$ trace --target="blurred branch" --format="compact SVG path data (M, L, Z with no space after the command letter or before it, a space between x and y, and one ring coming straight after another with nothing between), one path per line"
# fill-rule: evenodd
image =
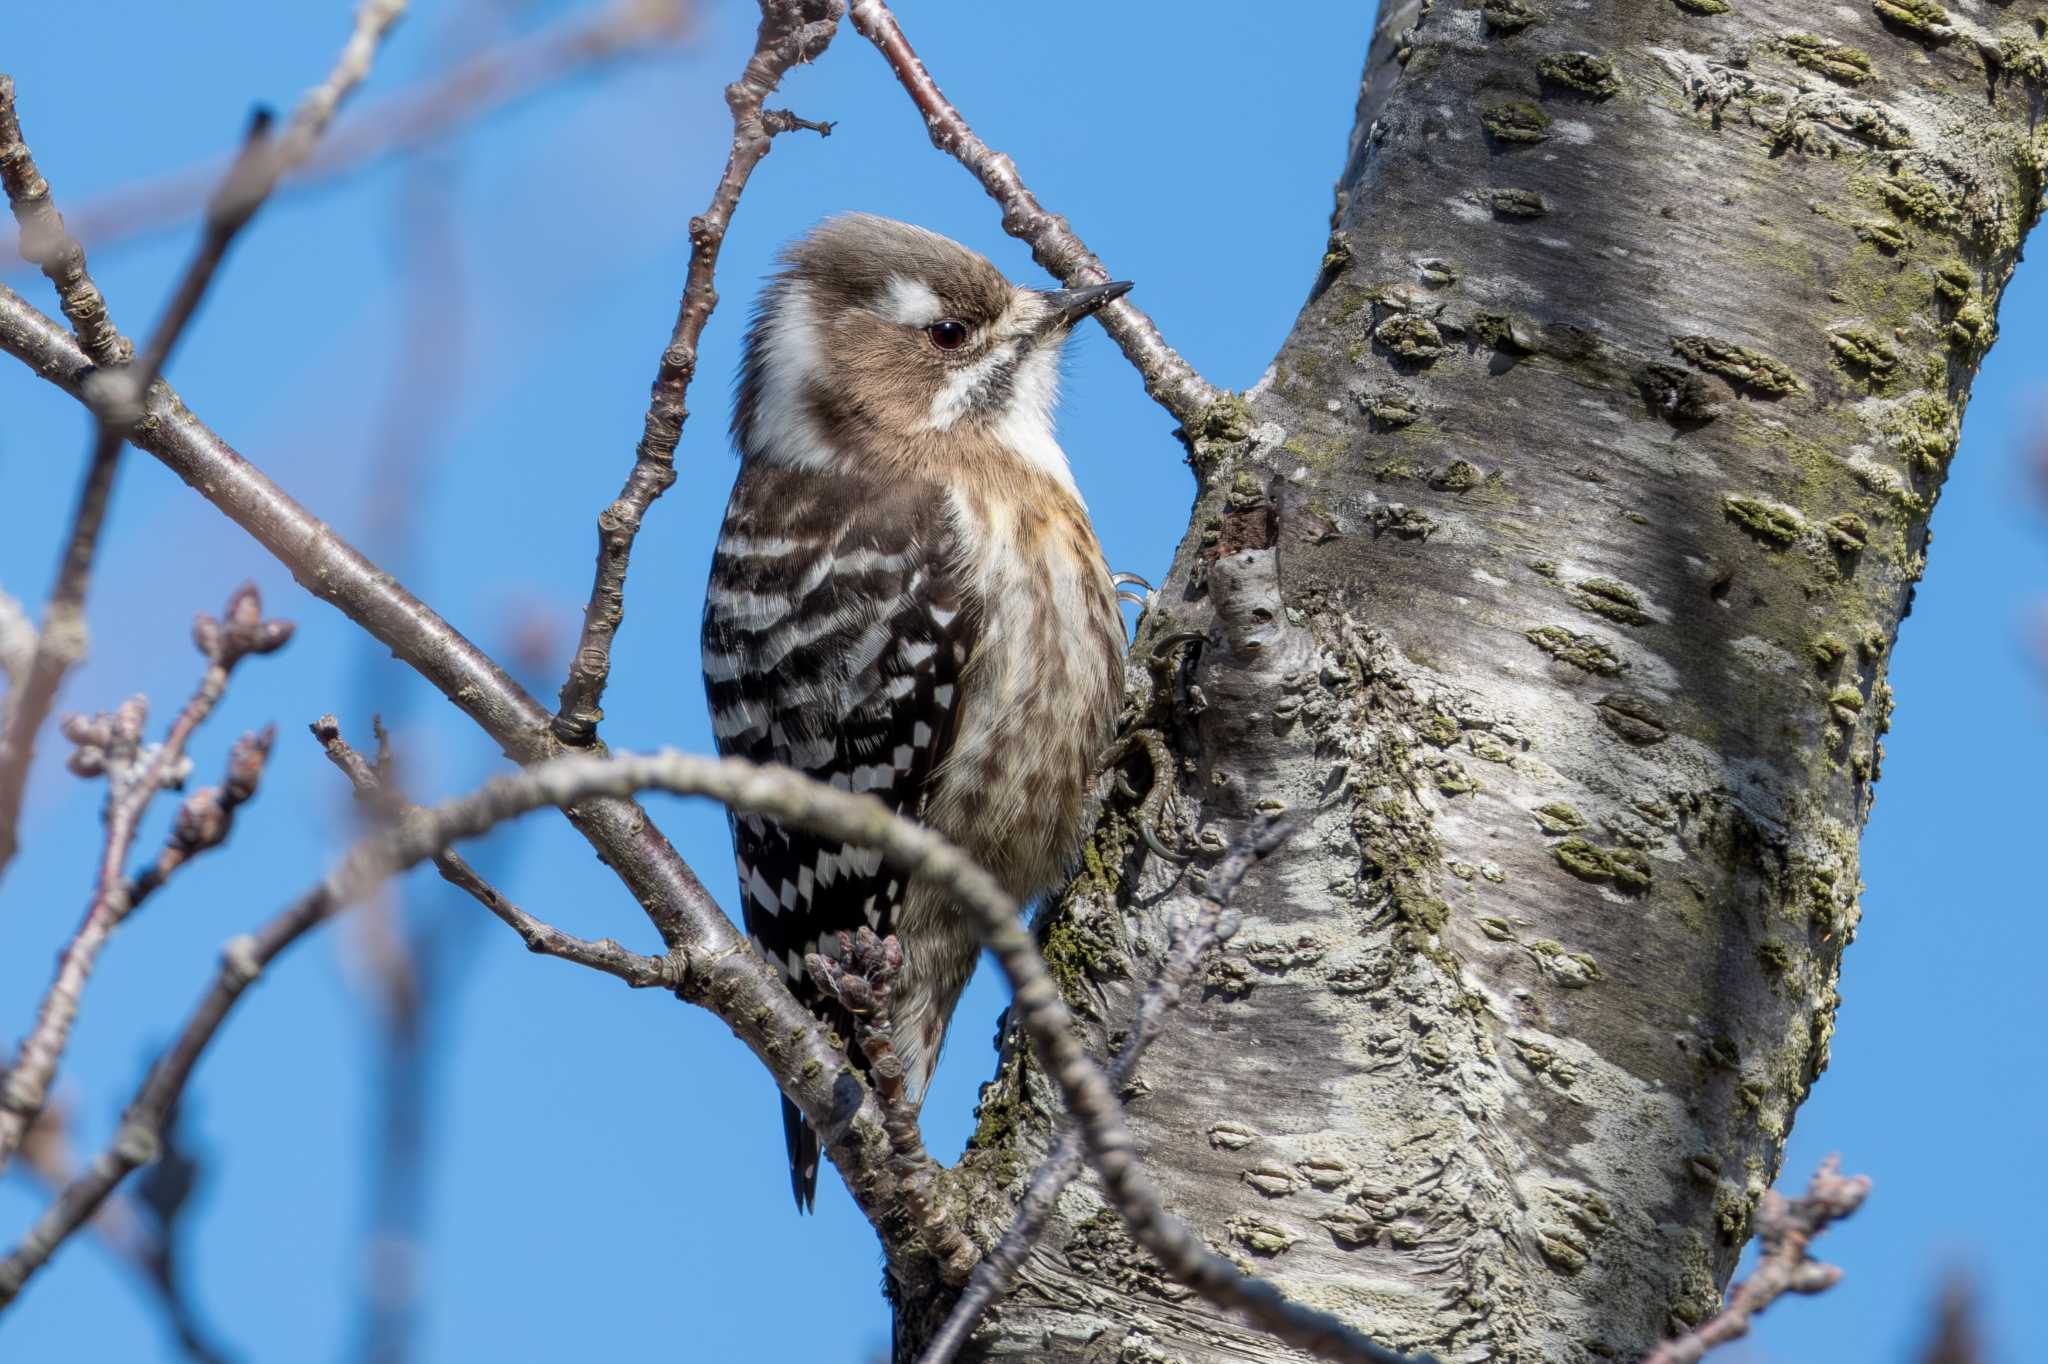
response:
M12 81L0 88L0 161L14 165L5 185L19 221L38 223L37 240L55 232L55 245L36 241L68 312L78 301L81 339L97 368L84 382L84 397L98 419L95 441L28 676L10 687L4 732L0 732L0 872L17 852L19 815L37 737L64 677L84 654L87 640L85 601L123 445L143 416L143 403L213 280L232 242L261 206L280 177L304 162L342 101L366 78L378 46L404 11L408 0L360 0L350 35L329 75L304 96L282 134L269 136L269 115L261 110L251 122L248 139L208 203L202 239L140 357L132 366L86 270L82 249L68 237L20 138L12 107ZM0 1127L0 1162L10 1148ZM82 329L96 309L96 330Z
M632 953L609 938L593 942L569 935L539 920L508 900L480 876L460 854L445 848L431 856L436 869L446 882L469 895L516 932L534 954L553 956L609 974L637 988L656 987L675 989L678 975L669 958ZM379 821L398 822L422 812L386 783L385 775L344 740L336 716L326 715L309 727L333 764L348 777L358 799L377 813Z
M1295 831L1286 821L1265 821L1234 842L1209 875L1193 915L1175 915L1169 925L1169 939L1162 963L1141 998L1129 1036L1108 1070L1110 1081L1120 1092L1130 1081L1142 1056L1160 1032L1166 1015L1175 1007L1208 950L1234 936L1238 925L1227 905L1251 867L1278 849ZM1045 1232L1059 1197L1080 1171L1083 1155L1080 1133L1070 1125L1035 1171L1010 1225L997 1245L976 1265L965 1289L920 1358L919 1364L949 1364L986 1312L1007 1292L1024 1262Z
M134 1198L117 1193L109 1197L92 1221L92 1229L109 1254L139 1278L162 1308L186 1358L197 1364L228 1364L232 1356L213 1340L185 1286L179 1249L189 1197L199 1180L201 1167L178 1140L179 1125L175 1119L165 1141L164 1154ZM75 1160L70 1146L68 1114L61 1102L46 1106L21 1147L21 1168L54 1193L75 1176Z
M1646 1357L1643 1364L1694 1364L1712 1349L1747 1335L1753 1318L1786 1293L1815 1294L1833 1287L1843 1275L1839 1267L1810 1259L1809 1244L1833 1222L1851 1215L1866 1198L1872 1184L1867 1176L1840 1176L1838 1156L1830 1156L1821 1164L1803 1197L1789 1201L1775 1190L1765 1191L1756 1218L1757 1232L1764 1249L1755 1271L1729 1292L1724 1309L1681 1338L1662 1343Z
M885 0L854 0L848 13L856 29L877 47L923 116L934 146L963 163L1003 210L1002 228L1027 244L1039 265L1071 287L1103 283L1111 278L1105 267L1074 232L1064 216L1048 212L1021 179L1011 158L985 145L939 88L909 43ZM1219 393L1163 338L1153 321L1125 297L1102 307L1095 315L1143 378L1148 394L1193 433Z
M1985 1364L1986 1359L1977 1324L1977 1309L1972 1282L1967 1275L1957 1272L1949 1275L1943 1285L1938 1306L1934 1333L1921 1357L1921 1364Z
M845 0L761 0L756 45L739 79L725 89L734 128L729 156L706 211L689 222L691 254L677 319L660 361L634 462L620 494L599 516L596 570L581 633L551 726L557 739L568 745L585 748L595 744L613 640L623 618L625 578L634 541L647 509L675 482L674 453L687 415L686 396L697 366L699 339L718 301L714 278L720 251L743 190L777 134L801 127L829 135L832 125L762 110L790 68L814 60L829 44L845 11Z
M425 146L619 58L650 51L687 35L692 6L685 0L613 0L593 14L485 50L412 89L393 94L341 122L318 153L290 171L278 191L287 195L345 176L391 155ZM227 158L215 158L86 202L69 216L77 237L101 249L175 228L199 212L226 170Z
M254 793L268 752L270 735L247 736L234 746L224 787L196 792L182 808L169 842L153 866L131 880L124 869L144 812L159 789L180 786L191 765L185 752L191 736L223 697L232 671L245 656L274 652L291 637L290 623L262 620L260 597L246 584L230 598L223 621L202 614L195 619L194 640L209 662L201 682L159 746L141 742L148 706L142 697L133 697L109 716L69 718L64 731L77 747L68 765L77 776L107 776L106 830L95 891L82 924L59 957L56 975L42 1001L35 1023L0 1085L0 1171L4 1168L41 1109L65 1049L87 983L106 943L134 909L192 855L225 841L236 808Z
M19 606L9 599L9 614L20 621L9 633L9 688L0 715L0 875L4 873L17 850L19 817L37 734L48 715L62 678L85 652L87 642L83 603L111 484L112 462L95 461L84 485L41 630L32 630ZM114 326L80 244L69 234L23 136L15 105L15 82L0 73L0 182L20 229L19 249L57 289L60 307L89 362L102 368L126 363L133 348Z

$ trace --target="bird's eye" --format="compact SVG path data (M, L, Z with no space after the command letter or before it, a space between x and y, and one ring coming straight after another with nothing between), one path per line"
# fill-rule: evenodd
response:
M970 330L963 322L953 319L943 319L929 325L925 330L933 345L943 351L954 351L965 343Z

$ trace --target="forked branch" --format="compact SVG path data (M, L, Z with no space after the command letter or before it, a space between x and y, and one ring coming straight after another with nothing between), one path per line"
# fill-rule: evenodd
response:
M108 941L136 907L192 856L225 840L236 809L254 794L270 747L270 734L246 736L234 746L224 786L196 792L183 806L168 843L152 866L132 878L125 869L142 817L159 790L180 785L191 764L186 752L190 739L225 694L231 672L244 657L276 651L292 636L290 623L263 619L256 589L246 585L231 597L222 620L201 614L194 623L194 640L208 661L202 680L160 744L143 743L147 703L138 695L107 716L69 718L64 730L76 747L69 765L77 776L106 778L105 835L93 891L81 924L59 955L56 973L41 1002L35 1022L0 1084L0 1171L4 1169L41 1111L68 1042L87 984Z
M532 953L555 957L608 974L636 988L675 988L679 981L677 965L668 958L631 952L609 938L590 941L570 935L528 913L499 892L458 852L446 847L432 855L433 864L444 881L470 896L519 936ZM342 736L337 718L326 714L309 727L331 762L348 778L357 797L380 822L403 821L421 810L390 785L389 776L355 750Z

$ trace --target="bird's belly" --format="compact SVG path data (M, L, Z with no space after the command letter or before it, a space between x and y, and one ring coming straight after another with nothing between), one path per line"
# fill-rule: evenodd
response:
M1121 691L1122 630L1112 586L1096 561L1045 568L998 583L984 611L983 631L968 665L958 729L925 812L925 820L993 872L1011 893L1024 900L1058 882L1078 853L1097 761L1111 736Z

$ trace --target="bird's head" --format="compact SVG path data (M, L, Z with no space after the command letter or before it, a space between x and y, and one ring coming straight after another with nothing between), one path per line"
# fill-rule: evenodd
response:
M853 213L827 220L787 250L782 268L764 292L748 340L733 431L743 457L814 468L865 453L912 458L966 435L992 439L1035 461L1057 452L1050 435L1060 347L1078 321L1131 288L1124 282L1048 291L1014 285L984 257L949 239L906 223Z

